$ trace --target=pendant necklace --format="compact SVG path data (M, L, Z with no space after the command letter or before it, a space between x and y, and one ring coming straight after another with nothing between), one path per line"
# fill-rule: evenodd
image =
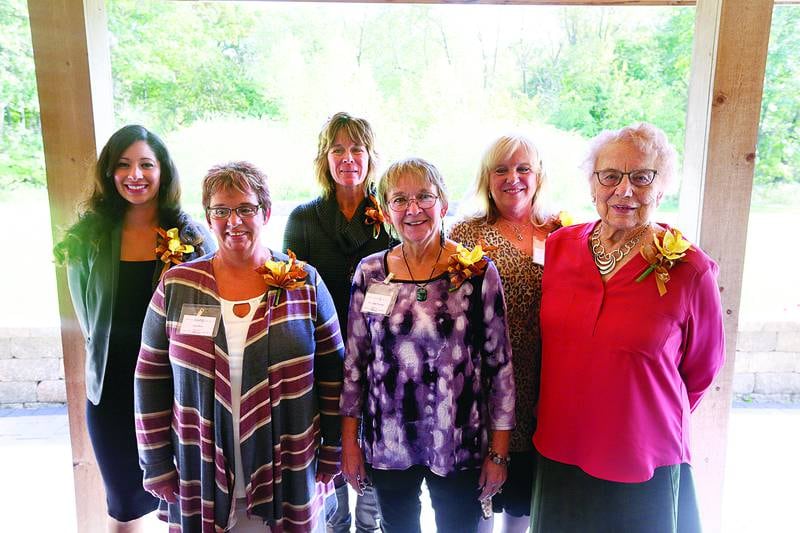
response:
M431 280L442 253L443 248L441 245L439 251L430 273L427 281L423 284L418 283L414 278L405 254L404 245L401 245L401 250L402 256L412 282L416 285L416 300L420 302L427 300L427 291L426 287Z
M525 225L521 228L514 224L504 219L502 221L508 228L512 230L517 240L521 242L524 238L523 233Z
M633 248L639 241L640 236L650 226L646 223L640 230L635 233L633 237L617 249L607 252L606 251L600 240L600 230L601 224L598 224L596 228L591 235L591 251L593 255L594 261L601 275L606 275L614 270L618 261L622 260Z

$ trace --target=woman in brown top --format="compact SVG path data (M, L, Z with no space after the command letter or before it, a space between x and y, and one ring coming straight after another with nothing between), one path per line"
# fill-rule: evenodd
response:
M501 493L494 496L492 503L494 512L503 515L503 529L504 533L523 532L528 528L535 461L531 438L535 427L534 407L538 393L540 352L539 311L545 239L549 233L558 227L557 219L545 213L542 206L541 193L544 177L538 151L531 140L522 136L502 136L489 146L483 157L474 188L476 197L482 205L479 212L454 226L450 232L450 238L472 248L482 240L497 249L490 253L500 273L507 304L516 391L516 428L512 433L508 477ZM493 519L488 519L481 524L485 531L492 531Z

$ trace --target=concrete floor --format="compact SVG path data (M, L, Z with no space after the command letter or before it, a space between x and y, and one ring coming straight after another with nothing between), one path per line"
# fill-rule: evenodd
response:
M800 477L800 407L747 407L734 407L731 416L723 514L724 533L800 533L800 493L797 482ZM48 532L76 533L67 417L64 407L32 411L0 409L0 469L3 481L0 485L3 531ZM426 531L432 531L433 517L428 509L423 514ZM165 526L153 519L148 531L166 531Z

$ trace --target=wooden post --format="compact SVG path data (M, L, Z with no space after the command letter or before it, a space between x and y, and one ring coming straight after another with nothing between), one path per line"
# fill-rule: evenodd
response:
M726 364L693 417L693 458L705 530L713 533L721 530L722 498L734 364L745 249L755 161L759 119L773 4L773 0L698 0L685 151L685 172L681 204L682 226L720 266L719 284L723 308L726 339Z
M86 197L92 169L96 161L98 145L110 134L113 113L111 102L112 94L106 20L103 0L29 0L28 4L40 107L48 190L54 241L61 237L63 229L75 221L77 202ZM76 504L77 528L81 533L106 531L105 495L86 429L84 374L84 341L74 313L63 267L56 271L72 453Z

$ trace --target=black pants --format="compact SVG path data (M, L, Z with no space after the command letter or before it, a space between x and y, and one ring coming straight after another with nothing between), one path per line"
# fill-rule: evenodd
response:
M435 515L437 533L468 533L476 531L481 517L478 484L480 469L472 469L455 472L445 477L438 476L425 467L414 466L406 470L383 470L368 468L368 474L375 488L383 518L382 524L385 533L419 533L421 505L420 498L422 480L426 481Z

